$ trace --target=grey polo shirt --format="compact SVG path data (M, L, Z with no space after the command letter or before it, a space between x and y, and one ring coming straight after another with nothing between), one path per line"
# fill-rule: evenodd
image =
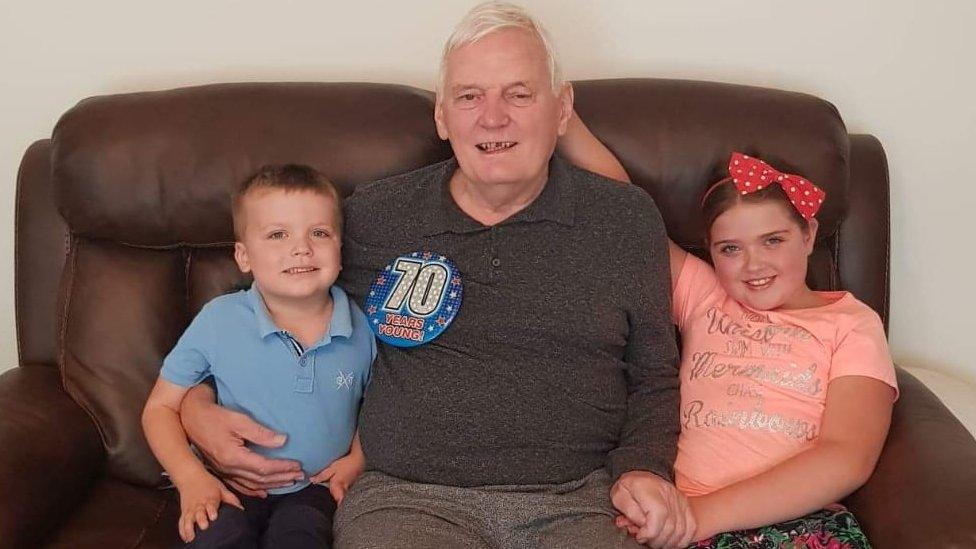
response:
M548 180L540 196L526 208L494 226L484 226L461 211L448 192L448 183L458 164L453 159L392 178L360 186L346 202L342 282L360 304L377 272L399 255L426 250L449 257L460 270L464 286L463 301L452 325L434 342L408 350L381 344L362 406L360 430L368 467L410 481L460 486L562 483L607 466L615 478L628 470L643 469L671 479L678 432L678 360L670 312L670 283L665 228L653 200L638 187L610 181L553 157Z

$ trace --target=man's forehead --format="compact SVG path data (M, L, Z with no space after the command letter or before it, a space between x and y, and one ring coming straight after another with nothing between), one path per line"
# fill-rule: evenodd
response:
M507 28L488 34L473 42L464 45L451 52L446 59L446 88L453 89L460 87L480 87L486 84L505 87L517 84L535 84L537 80L549 79L546 50L538 36L524 29L514 28Z

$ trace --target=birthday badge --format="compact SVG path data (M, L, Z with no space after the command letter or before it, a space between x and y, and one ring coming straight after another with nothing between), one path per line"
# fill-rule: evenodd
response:
M462 300L463 286L460 274L454 264L444 256L428 251L418 251L398 257L380 271L371 286L366 301L366 313L372 330L381 341L399 347L414 347L428 343L442 334L455 318Z

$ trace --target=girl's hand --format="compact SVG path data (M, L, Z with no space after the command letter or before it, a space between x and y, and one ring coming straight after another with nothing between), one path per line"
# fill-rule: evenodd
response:
M687 528L682 535L674 537L662 547L669 549L685 549L694 541L703 539L703 531L694 507L694 498L687 498L688 504L684 507L685 517ZM616 527L626 530L630 536L635 537L639 534L640 528L624 515L619 515L614 518L614 523ZM646 545L652 546L649 542Z
M177 483L180 496L181 514L178 524L178 528L181 539L188 544L195 536L195 526L205 531L209 526L210 522L216 520L219 506L221 502L231 505L243 510L243 506L237 496L215 477L208 472L204 471Z
M324 484L328 483L328 487L337 504L340 504L348 490L365 469L365 457L362 451L355 449L344 457L337 459L320 472L311 477L310 481L317 484Z

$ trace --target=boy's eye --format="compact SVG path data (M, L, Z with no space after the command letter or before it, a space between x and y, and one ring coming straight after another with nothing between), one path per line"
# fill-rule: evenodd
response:
M268 239L276 240L285 238L286 234L285 231L274 231L268 234Z
M312 236L319 238L327 238L331 235L330 234L329 232L323 229L316 229L312 231Z

